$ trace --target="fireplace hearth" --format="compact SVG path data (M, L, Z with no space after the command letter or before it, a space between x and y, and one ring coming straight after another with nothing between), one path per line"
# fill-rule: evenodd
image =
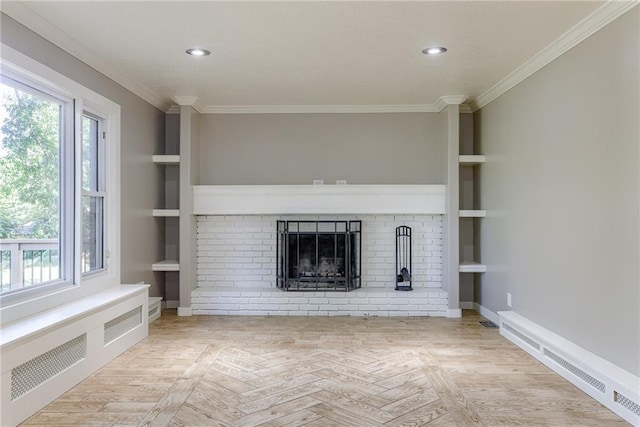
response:
M287 291L350 291L361 287L361 221L277 221L277 267L276 271L278 288Z

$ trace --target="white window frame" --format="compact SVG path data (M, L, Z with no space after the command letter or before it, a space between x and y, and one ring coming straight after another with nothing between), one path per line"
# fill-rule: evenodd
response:
M107 131L108 121L98 112L85 106L82 111L80 121L86 116L98 122L98 133L97 150L98 162L97 191L90 191L83 189L81 181L82 177L80 176L79 186L80 200L80 208L82 205L82 197L85 196L102 198L103 206L102 227L105 231L100 238L102 245L102 267L98 269L82 272L82 265L80 265L80 272L83 277L87 277L104 273L108 267L108 260L109 256L108 245L108 237L106 231L108 220L108 214L109 194L106 189L107 185L107 178L109 174L106 161L107 145L109 140ZM83 135L75 141L79 143L75 149L81 154L77 156L79 160L78 169L82 173L82 140ZM81 212L78 221L82 220ZM80 244L80 250L82 250L82 241Z
M60 278L48 283L38 284L12 291L2 296L3 302L23 298L18 295L28 291L33 294L59 289L74 282L73 259L74 242L73 229L74 212L73 177L68 175L64 175L64 171L74 169L74 148L73 144L74 134L74 100L66 96L32 81L17 73L3 69L0 73L6 84L22 92L60 105L62 110L62 120L60 124L59 159L60 168L63 172L59 178L60 192L59 196L60 232L58 237L60 244L59 249L60 253Z
M59 285L29 288L0 297L0 324L11 322L34 314L75 299L85 297L120 283L120 130L121 110L119 105L101 95L6 45L0 43L0 72L20 82L24 81L28 85L60 98L74 100L74 140L76 154L81 147L82 125L82 117L85 111L103 119L107 140L104 144L104 164L108 172L105 177L104 244L104 268L86 275L81 274L80 258L81 248L81 159L79 155L74 156L74 176L65 176L64 180L71 180L74 190L72 199L73 207L73 223L67 227L73 240L73 269L70 281ZM69 183L62 183L63 189Z

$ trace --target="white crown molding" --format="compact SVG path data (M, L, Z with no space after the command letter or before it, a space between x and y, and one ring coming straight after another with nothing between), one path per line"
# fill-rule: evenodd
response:
M206 107L202 105L197 96L173 96L172 99L177 105L173 105L166 110L166 114L176 114L180 113L180 106L190 106L199 113L203 113L203 111Z
M89 49L71 37L59 28L53 25L43 17L31 9L26 2L12 1L14 2L1 2L1 11L28 28L83 62L127 89L159 109L165 111L171 104L161 98L141 84L123 75L96 55Z
M436 112L432 104L424 105L218 105L206 106L202 112L208 114L281 114L290 113L294 114L315 113L384 113L429 112Z
M166 110L166 114L179 114L180 112L180 107L177 105L172 105Z
M178 106L195 106L198 101L198 97L196 96L173 96L172 99Z
M174 102L179 105L191 105L199 112L203 114L292 114L345 113L413 113L417 112L436 113L440 112L448 105L458 105L466 101L467 96L463 95L441 96L434 104L387 105L212 105L204 106L198 102L197 98L192 96L173 96ZM180 111L175 105L166 110L167 114L175 114ZM471 112L469 105L461 105L461 112Z
M468 104L462 104L461 103L459 112L467 114L468 113L473 113L473 111L470 105Z
M573 27L489 89L477 97L471 106L473 112L485 106L530 76L534 73L560 56L640 3L638 0L628 1L610 0Z
M180 109L163 99L141 84L121 74L86 47L55 26L31 9L26 2L2 2L1 7L3 12L67 52L116 82L156 107L169 114L176 114ZM437 113L442 111L447 105L464 103L467 97L463 95L441 96L436 102L431 104L383 105L204 105L194 96L174 96L172 101L179 105L190 105L201 114L254 114L315 113ZM463 105L460 112L471 112L469 108Z
M461 105L460 112L467 113L475 111L485 106L544 66L552 61L623 14L639 4L639 0L610 0L537 54L481 95L470 105ZM123 75L83 45L31 9L26 2L0 2L0 9L9 16L137 95L157 108L170 114L174 112L169 102L139 83ZM249 114L272 113L390 113L413 112L441 112L448 104L460 104L466 100L457 101L458 96L442 96L434 104L398 105L254 105L250 106L218 105L203 105L196 102L193 106L196 111L205 114Z
M441 96L436 103L436 104L440 105L444 104L444 105L440 110L445 109L443 108L447 105L459 105L466 101L468 97L465 95L444 95L446 96Z

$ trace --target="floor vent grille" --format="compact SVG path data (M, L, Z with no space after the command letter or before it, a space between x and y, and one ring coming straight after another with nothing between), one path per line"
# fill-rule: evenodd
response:
M503 328L523 341L529 345L533 348L538 351L540 351L540 344L512 327L508 324L504 323L502 325Z
M104 345L107 345L125 334L141 324L142 324L142 305L104 324Z
M480 321L479 323L486 328L498 328L498 325L491 321Z
M582 370L561 357L552 352L547 349L544 350L544 355L551 359L576 376L581 379L588 384L602 393L605 393L605 384Z
M640 404L634 402L630 399L620 393L616 391L614 394L614 401L622 406L631 412L640 417Z
M87 336L84 334L34 358L16 367L11 370L11 400L14 401L72 366L78 362L86 358L87 350Z

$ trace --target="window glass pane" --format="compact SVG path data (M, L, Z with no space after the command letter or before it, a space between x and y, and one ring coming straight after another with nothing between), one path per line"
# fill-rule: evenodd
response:
M82 129L82 186L83 190L92 191L98 191L99 187L98 180L98 125L98 121L87 116L83 116Z
M104 268L103 253L103 227L104 193L102 193L100 174L103 173L101 165L102 159L100 154L99 121L92 117L84 115L82 120L82 186L84 193L82 199L82 249L81 270L82 274Z
M0 282L2 292L62 279L60 245L61 145L62 105L46 96L37 96L18 85L14 87L0 82L0 249Z
M82 273L98 270L104 268L103 255L103 197L83 196L82 199L82 250L81 269Z

